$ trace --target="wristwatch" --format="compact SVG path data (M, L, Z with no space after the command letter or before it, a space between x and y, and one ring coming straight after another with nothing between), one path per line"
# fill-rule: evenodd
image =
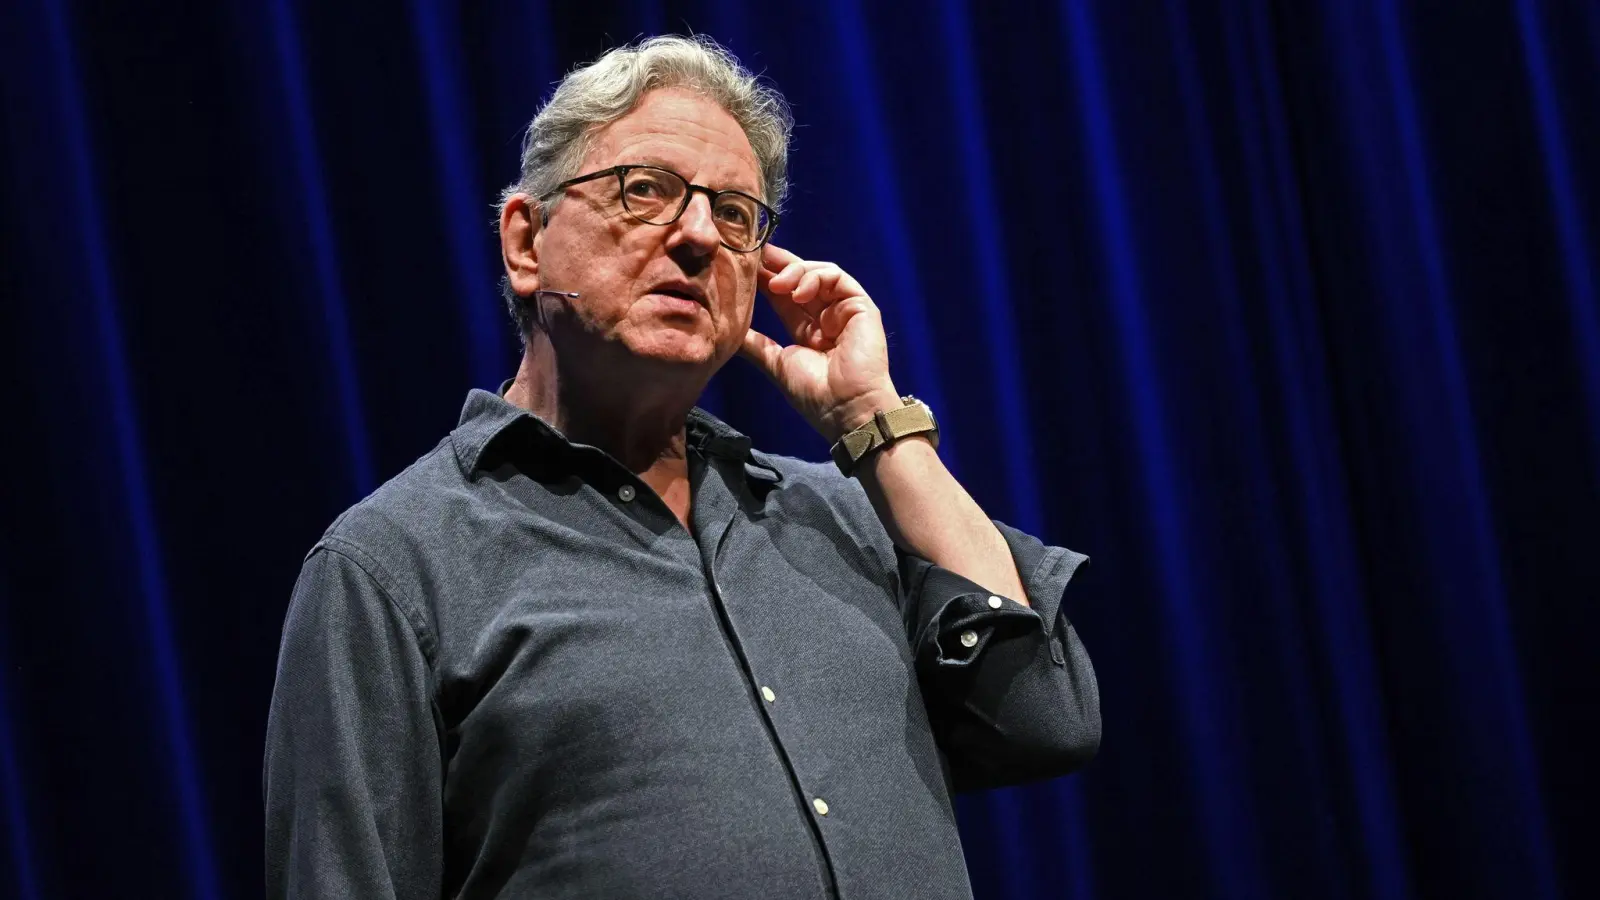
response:
M931 408L913 396L908 395L901 398L902 406L896 409L876 411L872 419L860 427L843 435L831 450L832 458L846 477L852 476L860 462L868 455L903 438L913 435L924 434L935 449L938 445L938 425Z

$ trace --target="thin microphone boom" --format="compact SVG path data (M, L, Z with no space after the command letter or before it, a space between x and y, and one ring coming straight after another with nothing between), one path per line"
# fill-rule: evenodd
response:
M540 328L545 328L543 309L537 300L539 295L544 294L570 299L576 299L580 297L579 292L572 292L540 289L530 293L529 299L533 301L535 316Z

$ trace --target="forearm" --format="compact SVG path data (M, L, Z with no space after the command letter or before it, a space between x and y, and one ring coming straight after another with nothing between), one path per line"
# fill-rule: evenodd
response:
M929 442L921 437L909 437L868 455L856 472L881 522L897 546L988 589L1023 604L1029 603L1007 543L993 523L944 465Z

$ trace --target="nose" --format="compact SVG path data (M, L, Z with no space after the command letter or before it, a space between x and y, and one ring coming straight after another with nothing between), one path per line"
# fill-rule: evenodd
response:
M721 236L715 224L710 198L699 192L695 192L691 196L689 204L677 221L672 225L669 246L684 246L692 249L701 255L708 255L715 252L721 243Z

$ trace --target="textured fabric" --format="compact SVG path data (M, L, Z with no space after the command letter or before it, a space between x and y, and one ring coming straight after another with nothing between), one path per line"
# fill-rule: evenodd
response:
M570 443L539 419L486 391L471 392L458 429L427 456L338 519L308 556L288 614L268 731L265 782L270 897L575 897L958 898L971 896L951 803L951 790L1061 775L1085 763L1099 744L1098 696L1088 656L1059 610L1063 590L1084 557L1002 526L1033 608L895 549L861 489L831 466L753 452L747 439L698 409L691 418L692 535L639 479L596 448Z
M0 498L0 897L19 900L251 900L263 892L261 747L286 605L305 553L333 519L448 433L469 387L496 388L521 351L496 286L503 269L489 207L518 172L519 135L560 75L631 36L689 29L716 37L788 95L798 118L779 245L838 263L869 290L885 319L896 386L929 401L946 433L939 455L992 517L1095 557L1067 592L1067 614L1094 654L1108 743L1079 776L955 798L973 891L982 900L1578 900L1600 896L1594 822L1600 786L1600 40L1600 3L1581 0L1215 2L731 0L122 3L20 0L0 6L0 340L11 470ZM734 360L713 379L703 405L769 451L822 460L823 448L755 368ZM770 336L783 326L761 302L755 324Z

